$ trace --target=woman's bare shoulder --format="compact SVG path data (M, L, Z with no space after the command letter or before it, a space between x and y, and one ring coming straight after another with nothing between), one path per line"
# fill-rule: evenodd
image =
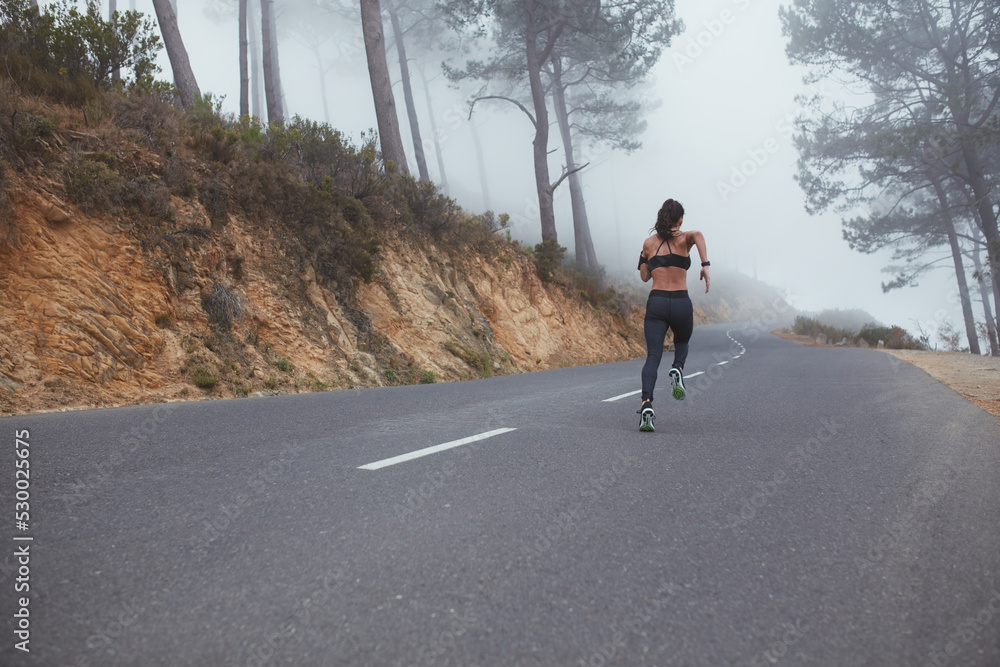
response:
M699 237L703 237L702 231L697 230L689 230L685 232L685 241L689 247L694 247L696 241Z

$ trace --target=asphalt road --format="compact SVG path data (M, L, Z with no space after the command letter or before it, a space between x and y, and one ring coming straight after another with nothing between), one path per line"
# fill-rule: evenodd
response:
M1000 666L1000 422L916 368L875 350L810 348L783 341L754 326L714 325L696 329L687 368L689 399L672 400L662 364L655 433L638 432L638 396L607 400L637 390L641 361L550 371L469 382L2 418L1 497L0 614L5 619L0 661L4 665L916 665ZM26 531L15 527L16 431L28 430L30 516ZM499 429L492 437L372 470L360 466ZM28 584L29 654L15 648L21 603L17 579ZM14 553L28 547L27 576Z

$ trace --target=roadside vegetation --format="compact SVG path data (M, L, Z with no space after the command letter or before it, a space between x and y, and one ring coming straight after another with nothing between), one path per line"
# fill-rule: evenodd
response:
M792 333L812 338L822 343L833 345L842 345L866 347L885 347L891 349L930 349L926 337L915 339L903 329L897 326L885 326L873 323L866 324L857 330L836 327L805 316L797 316L791 329Z
M318 284L333 294L365 336L364 351L376 357L383 377L311 378L261 340L246 314L254 309L246 294L245 257L229 252L213 284L201 288L201 305L210 330L186 333L174 312L157 313L156 326L170 335L187 336L182 376L203 391L247 395L253 391L317 390L338 386L432 383L439 377L395 353L353 302L359 285L376 279L386 236L409 238L416 249L428 241L456 256L487 256L494 264L531 259L541 280L591 308L619 312L634 300L608 286L602 271L580 271L567 264L565 250L553 241L529 249L509 235L507 214L467 212L432 183L401 174L381 155L375 133L363 134L356 143L329 125L297 117L268 124L253 116L221 113L221 101L206 92L185 108L175 87L157 78L156 56L162 46L153 23L136 12L123 12L115 22L104 19L96 2L88 1L81 10L60 3L36 9L29 0L0 0L0 161L0 255L18 246L22 232L6 206L16 188L50 182L62 198L88 215L112 221L173 272L171 288L180 293L195 286L191 253L218 246L234 215L256 226L262 235L280 240L284 272L296 276L309 267ZM492 361L475 350L455 348L475 378L495 373ZM204 224L183 223L181 208L199 205L208 217Z

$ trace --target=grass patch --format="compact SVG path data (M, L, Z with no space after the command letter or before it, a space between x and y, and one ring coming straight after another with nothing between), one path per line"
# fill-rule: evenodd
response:
M454 343L448 342L444 346L450 353L459 358L467 364L478 371L482 377L487 378L492 376L492 360L488 354L476 352Z

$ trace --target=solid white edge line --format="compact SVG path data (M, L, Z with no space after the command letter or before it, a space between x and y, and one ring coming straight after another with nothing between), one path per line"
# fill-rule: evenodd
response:
M684 379L695 377L700 375L705 374L705 371L702 371L694 373L684 376Z
M393 465L478 441L516 430L516 428L500 428L473 436L429 447L361 466L357 469L376 470Z
M634 391L624 394L620 395L607 399L603 399L602 403L603 402L612 402L626 398L637 394L641 394L642 389Z

